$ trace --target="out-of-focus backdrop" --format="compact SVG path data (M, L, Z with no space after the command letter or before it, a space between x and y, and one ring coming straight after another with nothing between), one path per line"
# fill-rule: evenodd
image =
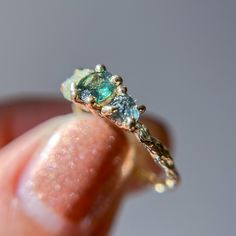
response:
M236 40L236 1L224 0L189 1L185 0L160 0L138 1L125 0L113 1L63 1L57 0L25 1L8 1L0 0L0 98L5 99L17 95L51 94L59 96L59 85L66 78L71 75L76 67L93 67L98 63L104 63L113 72L123 75L131 93L141 103L147 104L148 110L164 118L171 126L175 142L175 155L184 183L176 192L159 195L151 190L128 199L123 206L111 235L116 236L141 236L145 235L186 236L209 236L236 235L235 225L236 221L236 153Z

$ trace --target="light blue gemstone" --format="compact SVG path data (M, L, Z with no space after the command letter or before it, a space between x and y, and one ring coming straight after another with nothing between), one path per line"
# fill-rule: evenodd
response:
M123 94L125 95L121 95L114 98L109 105L116 108L118 110L112 114L111 117L113 120L118 121L122 123L125 122L128 117L130 117L134 119L136 121L138 121L140 114L139 109L138 111L137 106L134 101L130 96Z

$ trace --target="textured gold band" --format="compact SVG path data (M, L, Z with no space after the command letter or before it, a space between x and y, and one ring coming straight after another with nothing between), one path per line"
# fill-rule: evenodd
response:
M142 143L153 159L155 163L159 165L164 172L165 176L164 180L160 180L160 177L156 176L154 173L145 171L146 170L139 170L139 174L153 184L156 191L159 192L163 192L168 189L172 189L177 185L178 185L180 181L180 177L175 167L173 159L170 154L167 148L156 138L151 136L150 132L149 131L145 125L138 122L136 125L134 132L136 137L137 137L138 141Z

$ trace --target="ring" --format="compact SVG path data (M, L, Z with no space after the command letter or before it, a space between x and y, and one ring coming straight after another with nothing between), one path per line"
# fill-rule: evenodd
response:
M159 165L164 172L165 175L162 181L155 173L140 172L147 180L153 184L156 191L159 192L163 192L167 189L172 189L180 183L180 177L176 168L173 160L167 148L156 138L151 135L147 127L139 121L140 114L144 113L146 109L144 105L137 105L132 97L128 95L127 87L123 85L123 80L120 76L110 74L104 65L96 65L95 70L87 69L76 69L73 75L63 83L61 89L63 94L66 99L76 104L81 104L84 109L107 119L124 130L134 133L138 141L142 143L156 164Z

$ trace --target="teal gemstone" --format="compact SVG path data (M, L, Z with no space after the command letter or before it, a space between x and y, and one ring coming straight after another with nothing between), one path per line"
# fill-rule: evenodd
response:
M132 97L129 96L125 94L123 95L121 95L114 98L109 105L116 108L117 110L111 116L112 119L116 121L118 121L122 123L126 122L126 119L129 117L133 118L137 122L140 116L140 113L135 102Z
M101 73L98 73L94 72L81 79L77 86L78 91L82 100L85 100L88 96L92 95L96 99L96 103L99 104L103 102L113 95L113 93L116 87L109 79L112 76L109 72L105 71Z

